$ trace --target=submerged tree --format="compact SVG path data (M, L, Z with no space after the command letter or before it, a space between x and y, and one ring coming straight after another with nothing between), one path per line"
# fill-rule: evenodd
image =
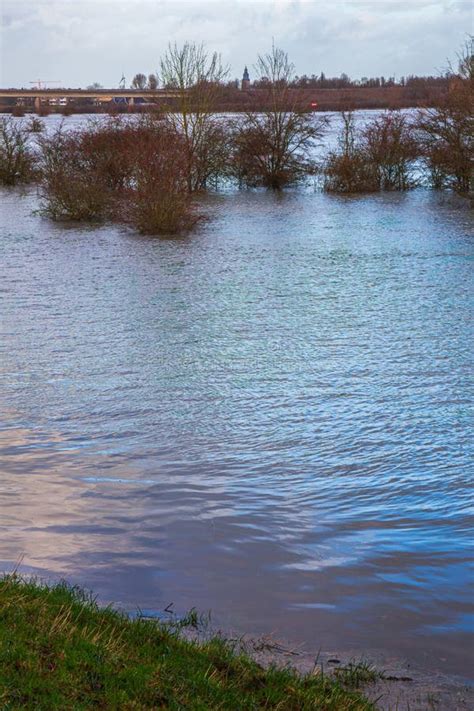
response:
M264 109L260 111L248 111L242 122L238 123L235 133L234 170L241 183L264 186L277 189L296 181L312 170L314 164L310 157L311 152L327 124L327 118L317 117L312 113L309 97L300 91L296 91L290 86L294 78L294 66L289 60L287 53L273 45L271 52L258 58L256 69L259 79L258 89L255 93L255 100Z
M6 185L13 185L24 182L28 182L34 177L34 155L29 144L29 131L28 126L21 122L16 121L10 117L4 117L0 119L0 183Z
M136 89L141 90L145 89L147 85L147 78L145 74L141 73L137 73L132 80L131 87L132 89Z
M103 219L107 211L110 194L102 175L96 169L89 153L84 151L83 136L80 132L65 132L62 123L51 135L43 134L39 138L41 178L40 189L42 212L54 220L69 220L74 221Z
M156 74L152 73L150 73L148 77L148 79L147 88L151 90L157 90L158 86L158 78Z
M200 217L192 204L186 181L186 156L183 141L170 134L170 129L152 115L144 115L136 121L129 122L116 119L89 123L82 131L66 132L61 125L53 134L39 136L41 175L40 191L43 213L55 220L85 221L108 219L127 222L146 234L174 234L191 229Z
M388 111L370 122L363 131L362 138L362 145L368 164L376 172L380 190L406 190L414 185L413 171L414 163L419 154L419 147L414 135L413 127L407 116L399 111Z
M338 149L329 152L324 163L324 189L329 192L345 193L372 192L379 190L379 181L376 167L368 161L367 156L356 129L354 114L352 111L341 111L342 127L338 141Z
M222 65L220 57L217 53L209 54L203 44L186 43L181 47L170 44L166 53L160 62L162 83L165 87L176 91L175 103L167 107L165 118L172 131L184 141L187 158L187 185L190 192L205 189L210 179L219 174L225 163L227 138L222 119L216 117L216 103L221 91L221 83L228 73L228 69Z
M416 159L419 155L419 147L414 135L413 127L406 116L397 111L388 111L368 122L364 127L356 129L353 112L342 112L343 127L339 140L339 149L329 153L324 164L325 182L325 189L330 192L353 193L383 190L405 190L415 185L413 174Z
M418 115L418 123L424 156L429 169L433 186L439 188L450 185L460 193L468 193L472 188L472 177L474 157L474 56L471 38L463 47L459 55L458 71L451 73L449 91L434 107L421 110Z

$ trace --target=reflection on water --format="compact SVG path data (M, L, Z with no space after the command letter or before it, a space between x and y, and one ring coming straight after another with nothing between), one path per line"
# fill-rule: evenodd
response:
M8 570L22 554L24 568L49 576L65 576L128 608L162 610L172 600L176 609L212 609L216 622L256 633L272 631L315 648L383 648L467 675L469 671L468 623L469 486L473 448L468 429L472 401L473 245L469 211L458 201L424 193L344 199L301 190L279 198L259 192L207 198L212 219L189 238L172 240L142 239L116 227L64 228L31 213L37 205L34 192L3 191L0 236L2 244L0 390L2 403L0 517L0 561Z

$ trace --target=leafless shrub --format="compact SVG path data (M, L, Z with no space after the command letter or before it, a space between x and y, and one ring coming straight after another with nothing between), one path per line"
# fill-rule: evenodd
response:
M146 88L147 82L147 78L145 74L141 73L137 73L134 77L131 84L131 88L133 89L142 90Z
M66 105L60 107L60 112L63 116L67 117L72 115L74 113L73 108L71 105L66 104Z
M467 193L471 188L474 154L474 110L473 91L469 81L460 79L455 80L447 96L435 107L419 111L418 123L423 154L429 172L431 184L436 188L451 187L461 193Z
M155 155L137 163L136 184L129 192L127 205L130 222L143 234L175 234L187 232L195 225L199 217L192 207L190 195L187 190L186 177L186 164L184 160L179 170L173 155L165 159L163 155Z
M87 162L88 170L96 175L101 182L106 186L107 190L118 191L127 187L132 179L132 164L130 158L129 144L133 143L137 136L137 126L131 125L121 114L105 121L101 119L89 122L87 129L80 134L80 151Z
M0 183L7 185L14 185L18 183L25 183L31 181L35 174L35 162L34 155L29 145L29 132L24 122L16 121L10 117L2 117L0 120Z
M102 176L96 172L82 149L82 136L71 132L66 134L61 126L50 136L41 136L39 140L41 155L41 196L43 213L55 220L69 220L74 221L103 219L107 211L109 200L109 192Z
M120 208L116 211L124 219L132 224L143 234L175 234L189 231L200 218L193 207L191 196L188 190L188 168L186 148L184 138L177 138L167 125L148 116L137 127L129 128L123 146L124 163L128 166L128 175L127 186L119 198Z
M187 188L187 158L183 140L178 140L168 127L152 117L146 116L140 123L134 123L113 119L106 123L92 123L82 132L66 133L62 127L52 136L40 138L42 173L41 193L44 213L53 219L82 220L109 219L123 221L133 225L141 232L149 234L175 233L189 230L198 219Z
M416 159L419 155L419 146L414 133L414 128L408 121L407 117L397 111L387 112L370 122L361 130L356 129L353 112L342 112L343 127L339 139L339 150L330 152L324 164L325 189L330 192L353 193L386 190L405 190L415 185L413 174Z
M331 192L343 193L374 192L379 190L378 174L374 166L367 160L367 156L360 142L360 138L356 134L354 115L352 111L341 111L341 117L344 124L340 134L338 150L329 153L324 164L324 187L326 191Z
M368 124L362 132L362 141L363 151L367 158L368 164L376 170L381 190L405 190L414 186L413 169L415 161L419 155L419 147L414 134L414 128L409 122L407 116L397 111L388 111Z
M158 78L156 74L152 73L151 72L148 76L147 84L147 88L154 91L158 89Z
M44 129L44 122L40 120L37 116L32 115L29 119L25 126L26 130L31 133L41 133Z

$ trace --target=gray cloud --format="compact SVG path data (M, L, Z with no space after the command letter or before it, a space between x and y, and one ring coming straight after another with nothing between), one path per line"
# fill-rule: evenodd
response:
M273 40L289 52L299 74L324 72L328 75L337 75L344 71L354 77L375 74L392 75L434 73L443 67L473 27L472 3L467 0L361 0L261 0L257 2L203 0L172 1L161 0L3 0L1 24L1 60L0 83L4 86L25 86L38 76L44 79L60 79L66 86L84 86L94 80L110 86L116 86L123 71L129 79L138 71L155 71L168 41L202 40L213 50L221 52L224 60L232 65L232 76L240 76L244 64L252 66L258 53L267 50Z

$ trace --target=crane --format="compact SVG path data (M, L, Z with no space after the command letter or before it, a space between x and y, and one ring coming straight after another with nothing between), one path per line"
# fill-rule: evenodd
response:
M61 80L54 80L46 81L38 79L38 80L29 82L30 84L34 84L35 86L31 88L36 88L40 90L43 89L45 84L52 84L56 83L57 84L61 84Z

